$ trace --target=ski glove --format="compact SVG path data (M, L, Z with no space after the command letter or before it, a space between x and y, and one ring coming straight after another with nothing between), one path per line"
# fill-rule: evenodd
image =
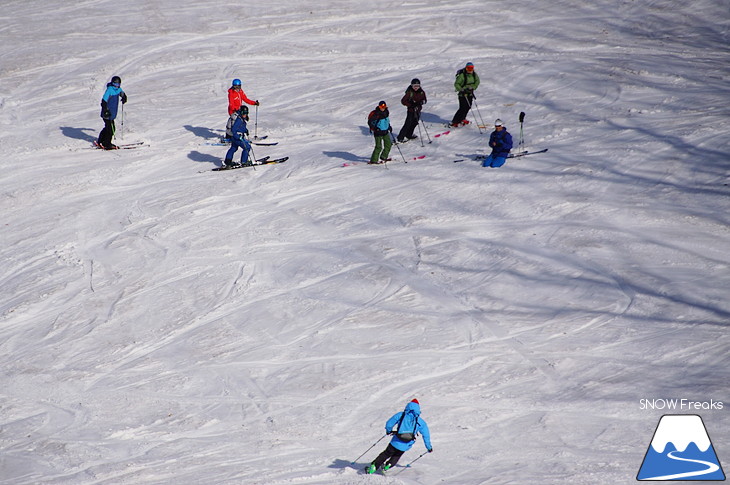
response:
M123 91L121 95L121 100L122 104L126 104L127 100L127 97L125 93Z
M431 453L433 452L433 448L431 448L427 450L430 454Z

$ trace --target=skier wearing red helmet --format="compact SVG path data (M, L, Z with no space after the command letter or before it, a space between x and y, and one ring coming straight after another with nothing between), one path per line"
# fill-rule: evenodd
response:
M396 413L385 424L386 434L393 435L391 441L383 452L378 455L366 469L366 473L371 474L380 469L384 472L395 466L402 455L414 445L418 435L422 435L425 447L429 453L434 451L430 440L430 432L426 421L421 418L420 402L416 399L412 399L406 406L403 412Z

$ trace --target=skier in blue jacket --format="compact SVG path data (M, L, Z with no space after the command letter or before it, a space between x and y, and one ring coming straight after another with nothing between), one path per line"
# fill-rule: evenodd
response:
M495 129L490 136L489 146L492 147L492 153L483 161L482 166L496 168L501 167L505 163L510 151L513 146L513 142L511 134L507 131L503 124L502 120L498 119L495 122Z
M101 101L101 116L104 121L105 125L98 137L97 143L100 147L108 150L118 148L112 142L112 138L115 133L115 125L114 121L117 116L120 99L122 104L127 103L127 96L121 88L121 78L118 76L113 76L107 86Z
M247 106L242 106L237 110L238 116L233 123L231 129L231 145L226 155L224 162L225 166L232 167L236 165L232 160L235 153L239 147L242 148L242 152L240 165L246 165L251 164L248 159L251 148L249 141L245 139L245 135L248 135L247 123L249 110Z
M386 435L392 433L393 437L385 450L373 460L366 470L369 475L382 467L382 471L384 472L395 466L404 452L409 450L415 443L418 435L421 434L426 448L429 453L433 451L428 424L420 417L421 411L418 399L414 399L406 405L403 412L396 413L385 424Z

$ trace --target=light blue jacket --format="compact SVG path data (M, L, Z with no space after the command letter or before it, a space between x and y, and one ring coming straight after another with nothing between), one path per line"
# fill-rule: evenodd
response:
M102 103L101 117L110 120L114 120L117 116L120 97L126 100L126 95L120 87L113 86L112 83L108 83L102 98ZM109 115L105 118L105 110L109 110Z
M427 423L420 416L421 413L419 404L415 402L409 402L406 406L403 412L396 413L387 421L385 427L386 433L390 434L395 429L396 433L414 433L414 439L410 441L403 441L395 434L390 443L395 448L402 451L407 451L415 444L418 433L423 437L424 444L427 450L432 450L432 445L430 439L430 433ZM395 427L399 425L399 429Z

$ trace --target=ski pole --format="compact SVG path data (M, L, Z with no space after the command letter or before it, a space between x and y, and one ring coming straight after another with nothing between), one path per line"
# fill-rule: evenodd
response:
M523 122L525 117L525 113L524 112L520 112L519 116L520 128L520 137L518 145L518 150L523 152L524 146Z
M421 146L424 147L424 144L421 130L420 123L418 124L419 136L421 142Z
M476 112L478 113L479 117L479 121L481 121L481 125L478 125L480 129L480 134L481 132L481 126L486 126L483 119L479 109L476 101L476 97L474 97L473 102L475 109L476 107Z
M121 106L121 130L120 139L123 140L124 126L124 103L122 103Z
M384 438L388 435L384 434L363 453L361 455L351 462L351 465L355 465L357 461L361 458L366 454L374 447Z
M403 467L397 474L399 474L403 472L406 468L410 468L412 465L414 463L426 454L429 452L427 451L424 452L412 461Z
M428 453L430 452L426 451L424 452L412 461L405 466L407 468L411 467L411 465Z
M423 129L426 134L430 145L432 142L432 141L429 134L428 133L425 123L419 118L419 122L420 122L419 126L422 125L423 125Z
M256 159L255 154L253 148L253 147L249 142L249 161L252 165L254 169L255 171L256 169Z
M405 158L401 150L397 141L392 133L392 131L390 134L393 142L398 150L405 164L406 163L407 164L408 163Z
M469 102L469 108L471 112L478 127L479 133L482 134L482 129L478 119L475 113L475 110L473 109L475 105L476 99L472 93L472 98Z
M258 109L259 105L257 104L256 103L255 114L255 131L254 138L255 140L258 139L257 133L258 115Z

